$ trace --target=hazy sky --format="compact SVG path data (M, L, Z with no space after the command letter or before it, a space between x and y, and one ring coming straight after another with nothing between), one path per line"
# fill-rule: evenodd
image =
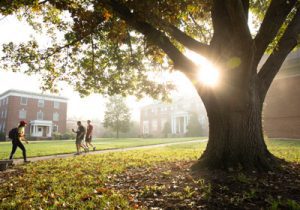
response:
M105 100L102 96L94 94L84 98L80 98L79 94L73 91L71 87L64 86L62 91L59 94L63 96L69 98L68 107L68 118L76 117L84 120L89 119L93 119L97 118L102 120L105 108ZM40 78L37 76L28 76L21 73L6 72L0 69L0 94L9 89L17 89L36 92L42 92L39 88L40 84ZM33 31L25 22L21 22L17 20L14 16L8 16L10 17L0 18L0 27L1 31L0 36L0 46L4 43L12 41L16 42L20 42L28 40ZM133 119L138 120L139 118L139 112L140 108L152 102L152 100L148 98L142 100L137 102L134 97L129 97L127 100L129 106L131 110ZM178 73L173 75L174 81L178 82L180 92L184 94L194 92L191 84L188 80Z

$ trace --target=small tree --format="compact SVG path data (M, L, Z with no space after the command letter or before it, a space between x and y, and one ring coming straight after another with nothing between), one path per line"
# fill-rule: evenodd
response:
M200 123L198 119L198 117L196 113L192 113L190 119L189 123L187 127L188 133L187 131L187 136L193 137L198 136L204 135L203 134L203 127Z
M112 130L116 132L116 135L118 139L119 137L119 132L126 132L129 130L130 124L130 116L129 109L126 105L123 98L119 96L115 96L111 97L106 105L106 109L104 119L104 127L106 128L110 127Z
M164 137L168 137L168 134L171 133L171 126L169 122L166 122L164 125L162 132L162 133Z

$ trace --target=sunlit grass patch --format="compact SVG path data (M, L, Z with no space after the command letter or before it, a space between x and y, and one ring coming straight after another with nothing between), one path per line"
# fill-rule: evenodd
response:
M266 141L268 148L271 152L271 153L280 158L282 158L286 160L291 162L295 162L300 163L300 140L296 140L280 139L271 139Z

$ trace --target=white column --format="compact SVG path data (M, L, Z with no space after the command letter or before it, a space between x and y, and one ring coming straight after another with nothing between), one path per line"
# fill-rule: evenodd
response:
M49 128L48 137L51 137L52 135L52 125L47 128Z
M181 130L181 117L178 117L178 121L179 127L178 125L179 130L178 134L179 133L183 132Z
M176 134L176 119L173 115L172 120L172 134Z
M187 132L186 131L186 119L184 115L183 120L183 133Z
M34 136L38 135L37 134L37 126L35 125L33 126L34 130Z
M171 120L171 133L174 134L174 121L173 123L174 119L172 115Z
M174 117L174 134L178 133L177 132L177 123L176 119L178 118Z

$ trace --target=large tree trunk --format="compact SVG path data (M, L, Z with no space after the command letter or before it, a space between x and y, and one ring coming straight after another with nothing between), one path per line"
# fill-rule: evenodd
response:
M262 115L263 99L259 88L255 81L250 81L251 86L244 89L239 89L239 92L234 92L230 94L224 94L221 96L217 96L221 93L213 92L209 92L205 98L205 102L209 123L209 139L206 150L204 152L197 163L193 166L194 170L200 167L205 167L213 169L229 169L231 168L238 169L271 170L275 165L276 167L277 160L268 150L264 141L264 138L262 126ZM222 94L226 92L226 90L222 90Z

